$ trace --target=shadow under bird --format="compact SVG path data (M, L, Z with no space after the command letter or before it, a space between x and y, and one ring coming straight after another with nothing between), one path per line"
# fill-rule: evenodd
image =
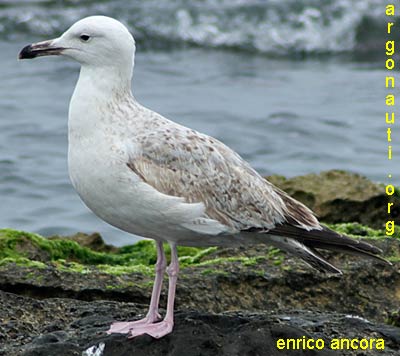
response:
M308 208L268 182L236 153L216 139L180 125L139 104L132 95L131 86L135 48L134 38L123 24L112 18L92 15L77 22L58 38L29 45L23 48L19 55L20 59L59 55L78 61L81 65L79 78L70 102L68 125L68 164L70 178L74 187L85 204L104 221L125 231L155 240L157 249L156 274L148 313L143 320L113 323L107 333L125 333L131 338L145 333L159 339L173 330L174 299L179 268L177 245L196 246L229 246L264 243L275 246L299 257L319 271L340 274L340 270L325 260L318 250L325 249L353 253L385 261L377 255L382 252L370 244L338 234L322 225ZM163 320L158 310L163 277L166 270L169 277L167 310ZM171 262L167 269L163 245L164 241L171 245Z

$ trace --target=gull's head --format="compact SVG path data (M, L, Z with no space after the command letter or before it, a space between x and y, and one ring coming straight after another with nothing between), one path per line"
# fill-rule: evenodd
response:
M133 64L135 48L135 42L133 37L125 26L120 22L112 18L104 16L91 16L80 20L74 24L64 33L58 38L28 45L22 49L19 55L19 59L35 58L40 56L61 55L74 59L84 66L107 67L113 66L124 67L131 70Z

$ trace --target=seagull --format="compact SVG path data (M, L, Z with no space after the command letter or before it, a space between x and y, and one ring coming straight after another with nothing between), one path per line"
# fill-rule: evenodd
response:
M174 322L174 303L179 267L177 245L194 246L235 246L261 243L277 247L299 257L311 266L322 272L341 274L340 270L325 260L318 250L324 249L348 252L386 261L378 255L383 251L367 243L341 235L320 224L311 210L266 180L236 153L217 139L178 124L139 104L132 94L131 87L136 42L128 29L120 21L104 16L90 16L77 22L58 38L28 45L21 50L18 58L27 59L44 56L63 56L81 63L80 74L70 102L68 122L68 165L71 182L83 202L100 218L121 230L155 240L157 255L154 283L148 313L143 319L135 321L114 322L106 333L127 334L130 338L146 334L158 339L172 332ZM159 300L165 271L169 278L167 308L164 320L159 313ZM163 247L164 242L171 246L171 260L168 268Z

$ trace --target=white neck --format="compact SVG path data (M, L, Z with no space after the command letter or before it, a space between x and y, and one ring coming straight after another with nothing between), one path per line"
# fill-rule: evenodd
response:
M101 121L101 116L107 109L111 105L117 105L124 100L134 100L131 91L131 82L132 70L131 68L124 70L119 67L108 67L88 66L82 65L78 81L71 99L69 109L69 120L68 124L69 130L69 135L79 132L81 137L89 133L97 127Z
M75 90L81 95L90 92L90 95L100 96L104 99L108 98L110 99L115 95L120 95L124 93L132 96L131 90L132 68L122 68L119 66L112 67L90 66L82 65L78 81Z

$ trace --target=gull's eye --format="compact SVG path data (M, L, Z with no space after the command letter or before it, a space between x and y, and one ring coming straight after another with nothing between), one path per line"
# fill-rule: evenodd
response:
M89 35L83 34L81 35L80 36L81 41L85 42L89 41L90 37Z

